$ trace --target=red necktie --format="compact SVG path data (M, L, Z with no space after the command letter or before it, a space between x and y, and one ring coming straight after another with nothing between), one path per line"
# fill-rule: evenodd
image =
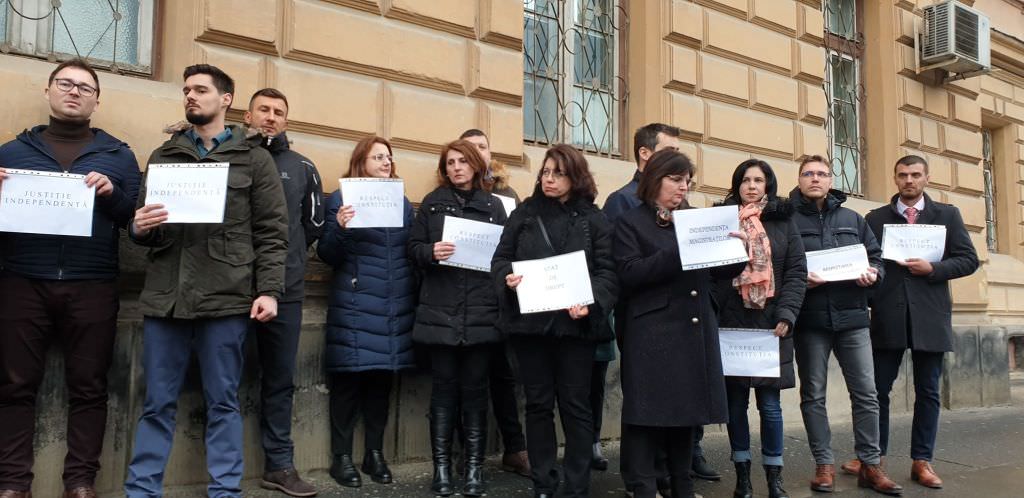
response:
M919 213L918 209L914 207L907 207L904 212L906 218L909 224L915 224Z

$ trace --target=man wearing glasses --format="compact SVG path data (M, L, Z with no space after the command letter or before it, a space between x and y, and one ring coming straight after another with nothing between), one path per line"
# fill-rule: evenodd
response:
M96 128L90 128L90 118L99 105L100 91L97 74L86 62L76 59L59 64L49 77L44 95L50 106L49 123L26 130L0 148L0 183L8 176L5 168L85 175L84 182L96 191L91 237L79 237L0 232L0 253L3 259L0 274L0 488L0 498L25 498L31 495L36 394L43 378L47 348L53 341L63 350L68 395L67 448L63 477L66 498L95 498L94 482L98 471L107 417L107 375L112 359L119 303L117 287L119 231L126 226L133 213L141 176L134 154L125 143Z
M815 476L809 483L813 491L830 492L834 490L835 463L831 447L831 436L826 406L827 377L830 354L835 353L851 397L856 454L860 462L858 484L884 494L899 495L903 488L889 479L881 465L879 426L879 408L874 377L868 308L868 289L882 280L884 268L878 242L862 216L843 206L846 194L832 188L832 175L829 160L815 154L804 159L799 170L798 187L789 194L796 212L793 218L799 229L807 253L853 245L864 245L869 263L856 280L828 281L813 272L808 272L807 291L795 328L795 351L800 379L801 411L816 468Z

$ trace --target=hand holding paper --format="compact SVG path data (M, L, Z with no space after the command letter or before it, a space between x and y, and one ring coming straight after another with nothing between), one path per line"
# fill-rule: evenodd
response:
M107 176L94 171L87 174L85 178L85 182L87 186L96 188L96 196L101 197L109 197L113 192L113 185Z
M508 274L505 278L507 286L511 289L515 290L522 281L522 275Z
M137 210L133 223L133 232L136 236L143 237L147 236L149 232L168 220L169 215L163 204L148 204Z
M444 261L451 257L455 251L455 244L450 242L440 241L434 244L433 249L433 258L437 261Z
M877 276L878 274L877 269L873 267L869 267L860 277L857 281L857 285L861 287L869 287L874 284L877 280Z
M902 262L898 261L897 262L908 269L914 276L926 276L932 273L933 267L929 261L919 258L909 258Z
M341 228L347 228L347 225L352 219L355 215L355 208L350 205L346 205L341 207L336 216L336 220Z

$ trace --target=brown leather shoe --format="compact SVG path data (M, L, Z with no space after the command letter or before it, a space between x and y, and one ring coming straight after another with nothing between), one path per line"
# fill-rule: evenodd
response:
M832 492L834 488L835 469L833 464L818 464L816 467L815 477L810 482L810 487L812 491L827 492Z
M912 465L911 476L912 479L922 485L930 488L939 489L943 487L943 482L936 474L929 461L925 460L914 460Z
M901 495L903 488L888 477L883 467L880 465L867 464L861 463L860 473L858 476L858 486L864 488L870 488L877 492L889 495L896 496Z
M97 498L96 492L94 488L90 486L78 486L71 489L66 490L64 494L64 498Z
M32 498L31 491L21 491L5 489L6 490L0 490L0 498Z
M526 450L512 453L507 453L503 455L501 464L502 470L520 475L526 477L530 477L531 473L531 469L528 458L528 454Z
M287 495L297 497L311 497L317 495L317 491L313 486L301 479L295 468L289 468L276 471L265 472L259 486L265 489L281 491Z
M840 465L841 470L845 473L850 475L859 476L860 472L861 463L859 459L852 459Z

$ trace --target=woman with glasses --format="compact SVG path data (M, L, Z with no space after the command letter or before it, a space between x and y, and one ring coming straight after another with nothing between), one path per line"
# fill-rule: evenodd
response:
M565 450L562 464L564 488L561 497L589 497L591 446L593 439L593 422L589 399L592 364L597 344L613 337L607 317L615 302L618 290L611 252L611 227L604 215L595 205L596 186L584 156L570 145L553 146L545 155L533 193L512 215L504 230L492 262L492 274L499 291L502 330L510 336L510 343L518 361L520 378L525 390L527 446L535 497L553 497L560 478L556 470L557 444L553 415L556 399L565 435ZM512 262L544 258L574 252L584 251L595 302L557 311L520 314L516 290L524 277L512 273Z
M729 414L728 433L737 475L735 498L752 497L750 435L747 413L751 389L753 388L760 417L761 450L770 498L782 498L788 496L782 487L783 447L783 425L780 401L781 390L796 386L793 364L794 354L792 332L806 291L807 271L805 253L800 233L792 219L793 209L789 201L777 197L777 180L771 167L764 161L751 159L741 163L733 173L730 190L722 204L739 206L740 230L746 235L749 260L741 274L735 278L717 280L715 296L720 306L719 325L724 328L770 329L779 339L780 377L726 377Z
M482 469L486 442L489 356L494 343L503 340L495 325L498 317L498 303L494 287L487 272L460 268L439 264L452 256L457 248L453 242L442 240L445 218L454 217L480 222L504 225L506 217L502 203L490 193L490 183L485 179L486 165L473 142L458 140L443 146L437 169L441 185L424 197L410 235L409 256L421 274L422 281L412 338L429 349L433 381L430 405L430 430L434 472L431 490L437 495L448 496L454 493L451 475L451 446L457 410L461 410L466 458L466 472L462 495L481 496L485 491Z
M620 215L615 229L614 254L622 291L616 319L623 321L620 331L622 393L622 457L632 463L625 481L636 483L635 498L653 498L657 493L655 459L659 452L666 454L672 497L687 498L694 495L690 473L693 445L693 427L727 422L726 393L720 358L717 321L712 293L713 277L733 278L743 270L743 263L707 269L683 271L671 211L687 208L686 198L695 169L687 156L673 149L656 152L649 160L638 186L637 194L643 204Z
M411 334L415 304L415 282L407 256L406 247L413 218L413 209L408 199L404 199L405 226L396 228L347 228L356 212L355 207L345 204L339 189L330 196L326 227L317 247L319 258L333 267L326 327L325 363L330 382L330 414L332 462L330 474L341 486L361 487L361 477L352 460L353 433L357 418L361 414L364 424L364 456L361 469L375 482L387 484L392 482L392 476L382 453L392 387L396 371L414 366L412 338ZM358 142L352 154L345 178L397 178L390 142L380 137L370 136Z

